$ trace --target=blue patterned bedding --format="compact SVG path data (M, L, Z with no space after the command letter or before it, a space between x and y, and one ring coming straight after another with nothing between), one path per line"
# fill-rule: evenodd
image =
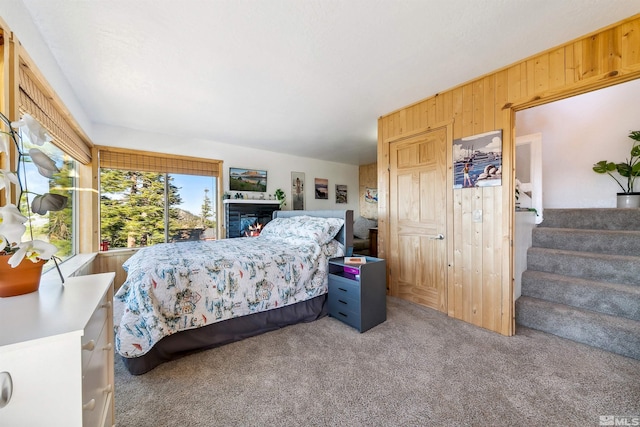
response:
M343 219L332 218L294 217L290 218L276 218L267 224L259 237L251 237L210 241L161 244L141 249L123 265L129 276L114 298L114 315L116 352L128 358L144 355L162 338L180 331L199 327L220 321L289 305L327 293L329 257L344 256L344 247L333 238L342 225Z

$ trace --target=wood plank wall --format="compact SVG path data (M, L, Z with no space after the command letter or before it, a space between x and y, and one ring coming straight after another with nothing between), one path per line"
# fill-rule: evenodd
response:
M361 165L359 168L359 191L358 195L359 199L359 215L367 218L374 219L378 219L378 209L377 204L366 202L364 197L366 188L377 188L377 163L373 163L366 165Z
M395 140L446 124L453 124L453 139L499 129L503 129L503 186L449 191L448 198L447 250L449 267L447 273L448 315L505 335L514 334L513 259L511 245L513 237L514 185L514 141L515 111L631 80L640 78L640 15L636 15L616 24L514 64L381 117L378 124L379 255L386 259L389 248L389 172L389 144ZM483 209L483 223L472 223L471 216L474 209Z

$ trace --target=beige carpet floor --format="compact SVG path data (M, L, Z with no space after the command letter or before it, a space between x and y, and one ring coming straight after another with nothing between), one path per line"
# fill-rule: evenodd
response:
M141 376L131 376L120 360L116 360L116 423L117 427L136 426L517 426L599 426L601 415L640 416L640 361L610 353L530 329L519 329L514 337L504 337L397 298L388 297L388 321L362 334L333 318L327 317L311 323L296 325L214 349L194 354L160 366Z

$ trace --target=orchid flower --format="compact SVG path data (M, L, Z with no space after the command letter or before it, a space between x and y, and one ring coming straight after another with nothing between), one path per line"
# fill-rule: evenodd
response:
M29 219L20 213L19 209L13 204L8 204L0 207L0 252L13 255L9 258L9 263L12 268L16 267L26 258L34 262L50 259L58 250L55 245L41 240L33 240L25 242L20 242L27 228L25 224ZM0 152L10 153L7 146L9 136L18 150L18 160L22 161L21 145L18 140L23 136L29 139L32 144L41 146L52 139L41 125L29 114L24 114L17 122L11 122L4 114L0 113L0 120L13 128L21 128L21 133L14 132L12 128L10 132L0 131ZM47 193L43 195L37 195L32 202L32 211L43 215L50 211L62 210L67 204L67 197L62 195ZM29 155L41 174L50 179L59 169L55 164L44 152L36 148L30 148ZM5 169L0 169L0 190L8 186L12 183L20 187L20 195L23 191L30 194L27 188L22 189L22 184L15 173Z
M16 185L19 185L19 182L17 176L14 172L8 171L10 170L0 168L0 177L1 175L0 184L0 190L10 186L11 182L12 183Z
M43 215L47 213L47 211L59 211L65 208L67 204L68 198L62 195L50 193L45 193L45 194L36 196L33 200L31 204L31 208L33 212L38 214Z
M41 260L49 260L58 250L56 246L50 243L40 240L31 240L33 241L23 242L18 245L19 249L13 255L8 262L13 269L20 264L25 257L35 263Z
M52 141L52 138L35 118L28 114L23 114L19 120L11 123L11 126L15 128L22 128L28 139L35 145L42 146L44 143Z
M29 155L34 163L37 167L40 174L45 177L52 178L54 173L59 172L59 169L51 158L45 154L39 149L35 148L31 148L29 151Z

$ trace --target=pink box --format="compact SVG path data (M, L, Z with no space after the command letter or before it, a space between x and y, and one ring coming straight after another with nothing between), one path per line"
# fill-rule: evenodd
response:
M344 266L344 272L347 273L357 275L361 274L360 273L360 271L358 267L356 267Z

